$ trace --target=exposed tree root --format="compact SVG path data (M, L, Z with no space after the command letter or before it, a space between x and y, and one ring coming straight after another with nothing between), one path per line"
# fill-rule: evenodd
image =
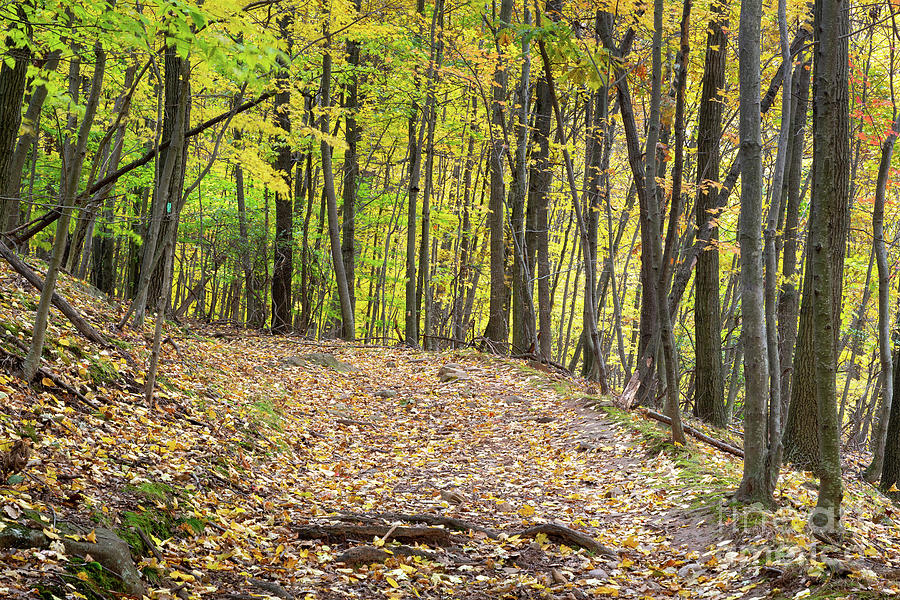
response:
M67 554L83 557L89 555L107 570L120 578L129 594L140 597L148 592L134 564L128 544L110 530L98 527L94 532L97 542L77 541L65 536L60 539ZM14 523L0 522L4 525L0 533L0 549L15 548L43 548L50 546L50 539L41 530L33 529Z
M402 546L392 547L388 550L374 547L375 546L361 546L350 548L335 559L339 562L343 562L349 566L354 567L365 564L377 563L381 563L392 557L399 556L417 556L433 560L437 557L436 553L431 552L408 546L400 545Z
M532 538L540 534L544 534L550 539L559 543L563 543L568 546L573 546L583 548L593 553L610 557L616 557L616 552L600 543L588 536L582 533L562 525L554 523L544 523L526 529L516 534L522 537Z

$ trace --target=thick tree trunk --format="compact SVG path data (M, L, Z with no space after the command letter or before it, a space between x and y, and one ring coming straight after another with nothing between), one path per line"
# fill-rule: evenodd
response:
M342 224L342 243L341 247L342 259L346 276L351 310L355 315L356 301L355 287L356 283L355 266L356 244L355 218L356 214L359 170L358 145L361 138L361 130L356 117L359 106L359 78L357 69L360 63L360 43L355 40L347 40L347 63L351 71L350 79L346 85L344 105L347 110L345 117L345 138L348 146L344 156L343 173L342 204L343 219ZM361 0L354 0L354 8L358 14L361 9ZM347 334L342 322L342 337Z
M3 157L4 152L0 150L0 182L4 182L0 187L0 208L8 202L12 206L19 203L15 200L21 193L21 185L24 165L31 149L36 146L41 111L48 94L48 88L44 83L32 89L28 107L22 120L24 126L15 146L15 150L12 156L8 176L4 176ZM51 52L43 66L43 71L50 73L56 70L61 54L60 49ZM12 211L10 220L5 220L0 216L0 231L13 227L18 218L16 211ZM0 91L0 106L7 101L7 91ZM3 82L4 75L0 72L0 88L11 83L8 81ZM0 122L7 123L11 126L15 124L0 115ZM1 69L12 74L15 69L9 69L4 65ZM21 56L16 59L16 69Z
M763 292L762 229L763 189L760 120L760 26L762 14L761 0L743 0L741 5L739 37L740 111L739 126L743 161L739 234L741 269L742 318L741 341L744 352L745 404L744 425L744 445L745 455L743 477L736 497L745 503L760 502L767 504L771 502L767 481L766 457L767 453L767 423L768 371Z
M840 537L840 505L842 497L841 467L839 454L840 430L837 420L836 388L837 346L840 321L844 256L849 225L849 162L848 47L849 17L845 5L837 0L816 0L814 9L813 132L812 201L810 213L809 255L806 281L810 286L804 290L803 304L809 304L807 326L810 335L815 341L811 361L813 366L810 379L803 379L799 372L793 405L809 398L797 395L796 391L808 386L814 390L813 402L818 426L818 460L816 465L820 480L817 504L810 518L810 525L821 534L830 537ZM798 363L803 364L801 357L806 345L798 348ZM801 318L801 339L803 335L803 323Z
M840 492L839 467L834 473L838 440L836 399L834 394L845 243L849 225L848 192L847 186L849 149L847 87L847 48L845 12L834 0L818 0L815 6L813 81L813 164L807 268L804 281L791 401L786 422L784 441L785 459L800 467L810 468L826 478L821 495L823 510L830 511L838 505ZM826 306L831 313L830 321L822 312ZM833 456L823 456L823 447ZM832 423L830 413L833 408L835 413ZM827 422L821 422L823 415L829 418ZM822 343L833 338L833 344Z
M720 289L718 240L718 227L713 226L709 235L709 244L698 254L696 266L694 316L696 367L694 406L695 416L718 427L724 427L726 423L721 357L722 351L719 289ZM720 145L723 103L718 99L725 85L725 63L728 39L723 28L728 26L725 2L714 0L712 4L712 19L708 26L705 66L698 116L697 157L697 175L698 189L695 205L695 218L698 229L703 227L717 209L720 157Z
M504 160L506 140L501 129L504 118L508 73L502 38L509 27L513 6L513 0L501 0L496 40L499 56L494 75L491 114L490 194L488 224L490 235L490 283L489 314L485 337L492 351L507 353L509 341L509 301L510 291L506 276L506 263L505 208L506 188L504 178Z
M271 301L272 305L271 328L273 333L286 333L292 328L291 308L293 264L293 213L290 195L291 159L291 149L288 137L291 130L290 97L287 66L282 64L283 69L279 75L278 85L279 89L275 97L274 115L276 126L284 133L278 147L275 168L283 182L283 189L275 191L275 233ZM279 21L279 27L282 37L289 38L290 16L283 16Z
M12 46L13 40L8 37L4 44L7 56L12 59L12 67L4 60L0 61L0 116L0 197L0 232L6 231L17 223L19 210L18 189L10 190L10 183L19 178L15 173L14 151L21 121L21 111L28 67L31 56L30 48ZM28 27L23 8L19 7L18 12L23 21L23 25ZM21 165L17 168L21 171Z
M549 229L549 194L553 171L549 153L552 118L552 102L548 83L545 75L539 79L536 85L533 114L534 118L532 140L536 147L532 152L531 166L528 180L529 188L529 211L533 212L535 225L533 235L526 235L526 241L531 237L536 255L539 324L538 331L539 348L541 356L548 361L551 356L551 347L553 338L551 318L552 300L550 284ZM545 8L547 17L552 20L558 19L562 0L548 0ZM565 246L561 253L565 254Z

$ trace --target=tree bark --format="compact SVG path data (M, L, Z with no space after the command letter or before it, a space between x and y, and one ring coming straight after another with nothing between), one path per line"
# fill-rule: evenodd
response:
M718 226L713 226L710 231L709 243L698 253L694 287L694 316L696 371L693 415L717 427L724 427L726 423L721 357L722 351L719 289L720 285L719 269ZM720 145L723 105L719 97L724 92L727 40L724 29L728 24L725 1L714 0L711 7L713 17L708 25L705 67L698 116L697 157L697 194L695 204L695 218L698 229L704 226L711 217L717 217L719 209L717 205L720 161Z
M345 87L345 138L348 146L344 156L342 198L342 243L341 247L342 259L346 276L351 310L355 315L356 302L355 287L356 283L355 266L356 244L355 218L357 205L359 168L358 145L361 138L361 130L356 117L359 106L359 80L358 67L360 63L360 43L356 40L347 40L347 64L351 71L350 77ZM361 0L354 0L354 8L358 14L361 10ZM342 336L346 335L344 324L342 323Z
M884 235L884 217L886 186L897 133L900 128L900 117L895 116L895 122L882 145L880 162L876 181L875 200L872 219L873 225L874 249L878 272L878 339L879 357L883 379L881 413L878 420L879 424L873 436L873 460L863 474L868 482L875 482L880 478L884 462L887 428L886 423L890 416L893 402L893 378L887 375L893 372L893 362L891 350L890 279L890 272Z
M283 137L278 143L275 168L283 182L283 189L275 191L275 232L271 300L272 309L271 328L273 333L287 333L292 327L291 307L293 266L293 210L289 191L292 161L290 144L288 137L291 130L289 70L287 64L281 64L277 82L278 90L275 96L274 118L277 128L283 132ZM279 35L286 40L289 53L291 44L290 33L292 14L285 14L278 19Z
M89 136L98 104L105 70L106 54L99 42L95 47L95 60L89 96L75 142L69 155L71 161L68 166L68 170L64 172L65 184L61 186L59 203L62 208L57 227L50 259L33 326L31 343L22 367L24 380L30 381L39 369L51 304L60 267L62 263L68 235L69 219L79 183Z
M351 302L347 278L342 259L340 234L331 153L331 146L324 138L321 143L322 165L324 181L324 191L327 205L328 223L328 230L331 247L332 259L341 311L342 327L342 338L349 341L355 339L355 324L354 313ZM329 121L328 114L331 72L331 55L327 49L323 57L323 70L321 88L322 107L321 130L325 135L329 132Z
M505 137L501 130L504 116L507 88L507 61L504 48L504 33L509 28L513 7L513 0L501 0L497 29L496 42L499 55L493 78L491 117L490 189L488 223L490 234L490 283L489 316L485 336L492 351L503 353L508 352L509 336L509 300L510 290L506 279L505 202L506 192L504 172Z
M12 38L6 38L4 43L6 54L12 59L13 67L9 66L4 59L0 65L0 195L0 232L8 230L17 223L19 207L18 189L10 190L10 184L16 177L15 170L14 151L21 121L21 110L26 81L26 75L31 56L31 48L13 46ZM29 37L32 29L27 22L24 7L18 6L17 11Z
M840 322L844 256L849 225L849 162L848 49L849 16L845 5L837 0L816 0L814 10L813 125L812 203L810 212L809 261L801 311L801 339L804 333L802 310L807 307L806 333L815 340L810 358L813 366L806 380L799 371L792 408L809 397L799 397L796 392L808 386L814 390L813 401L818 428L818 460L814 463L820 479L817 505L810 518L811 528L829 538L840 538L840 507L842 496L839 425L837 421L836 389L837 347ZM797 363L803 365L802 355L810 346L804 345L798 348Z

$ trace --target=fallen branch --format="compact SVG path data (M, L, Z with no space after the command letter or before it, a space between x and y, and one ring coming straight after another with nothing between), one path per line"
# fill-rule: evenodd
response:
M342 524L334 525L321 525L311 524L296 528L295 531L299 539L321 539L331 541L344 541L348 539L365 539L384 538L391 530L392 526ZM445 529L437 527L396 527L391 535L392 539L399 541L424 543L436 545L446 545L450 543L450 533Z
M52 302L66 317L85 338L106 348L111 346L108 340L89 323L84 318L70 303L54 291ZM43 288L43 282L35 272L10 249L6 246L4 242L0 240L0 254L11 266L40 292Z
M465 532L472 531L485 534L492 539L499 539L499 533L495 531L464 520L439 515L427 514L409 514L388 512L369 515L360 515L349 513L342 515L339 519L367 522L377 519L389 521L401 521L411 523L422 523L432 526L442 526L450 530Z
M40 367L36 373L35 377L35 381L41 382L41 385L55 392L60 391L68 393L76 400L93 410L99 409L99 405L93 402L76 389L68 384L55 374L47 369ZM0 361L7 370L11 372L21 372L22 364L24 359L11 353L0 347ZM53 386L43 384L43 379L47 379L53 383Z
M141 157L121 167L93 184L83 192L82 196L91 195L114 183L125 174L148 163L160 152L168 148L171 143L171 139L166 139L148 151ZM23 243L57 220L61 214L60 207L54 207L40 217L4 234L8 236L15 236L14 240L18 245ZM257 98L235 107L188 130L184 134L185 139L193 137L207 129L233 117L238 114L256 106L275 95L274 91L263 94ZM20 232L24 228L28 228L25 232Z
M743 450L734 446L711 437L686 424L683 424L684 431L693 437L706 443L724 452L728 453L744 459L744 454ZM671 426L671 419L667 416L657 412L647 409L641 409L639 412L647 417Z
M529 538L533 538L539 534L544 534L549 539L570 546L580 547L596 554L611 557L617 556L616 552L586 535L570 528L556 523L544 523L529 528L515 534L520 537Z

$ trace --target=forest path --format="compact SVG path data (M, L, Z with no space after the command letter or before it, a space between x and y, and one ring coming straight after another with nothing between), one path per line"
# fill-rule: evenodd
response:
M427 354L401 349L313 346L278 338L237 338L222 345L225 380L247 387L250 397L261 387L285 422L285 433L300 442L294 445L295 463L286 466L283 460L255 462L255 479L277 481L283 488L278 494L269 486L255 484L254 491L269 490L268 504L285 507L283 523L271 532L290 544L290 531L298 522L320 526L347 523L346 514L365 515L364 523L384 513L436 514L460 519L491 530L512 534L540 522L553 522L574 528L614 550L614 556L593 555L541 537L536 540L514 537L494 541L483 535L453 534L453 547L438 556L437 564L423 567L411 559L390 559L387 566L361 572L331 561L298 578L299 589L321 597L373 597L383 593L400 597L442 597L453 592L467 598L697 597L738 598L754 586L738 573L742 560L732 548L711 545L709 535L697 535L696 522L677 518L691 507L697 493L682 478L675 462L664 453L649 454L647 436L586 406L579 382L471 352ZM327 351L359 370L346 372L309 364L292 354ZM462 378L442 382L438 370L451 361L466 371ZM342 540L329 550L335 554L373 539ZM683 545L673 544L673 535L687 527L694 533L677 537ZM321 541L307 541L300 548L321 548Z
M690 439L688 448L672 448L665 428L634 413L597 406L584 381L468 350L437 353L339 343L319 343L199 325L167 328L154 410L145 405L142 379L153 329L114 331L125 307L100 301L72 281L62 281L63 292L132 359L85 341L55 312L48 333L53 349L44 364L50 377L30 385L10 373L0 373L0 452L24 435L34 443L30 462L0 487L0 532L23 526L39 537L75 534L89 541L104 528L125 540L154 600L252 600L264 593L285 599L390 598L534 599L631 598L792 598L814 588L813 597L879 598L900 593L900 553L894 507L869 486L846 476L843 523L854 535L842 549L819 547L804 526L817 497L813 476L784 469L779 483L777 511L728 505L728 493L736 488L743 464L736 458ZM0 536L0 599L69 598L76 592L95 600L121 597L107 591L116 580L62 552L65 546L19 548L16 539ZM34 291L0 264L0 328L23 337L38 299ZM12 335L3 335L7 369L21 349ZM457 375L439 373L450 361L459 365Z

